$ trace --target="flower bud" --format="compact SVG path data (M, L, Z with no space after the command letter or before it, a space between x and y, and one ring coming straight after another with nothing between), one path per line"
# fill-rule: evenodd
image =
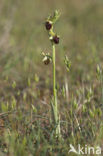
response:
M48 21L47 20L45 24L46 30L50 30L52 27L52 22Z

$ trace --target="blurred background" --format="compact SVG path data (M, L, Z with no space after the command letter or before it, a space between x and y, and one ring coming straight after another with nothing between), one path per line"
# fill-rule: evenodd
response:
M102 53L103 45L102 47L103 35L103 4L102 0L85 0L87 1L80 0L74 1L76 0L63 0L65 1L59 0L47 0L43 1L39 0L21 0L23 1L17 0L1 0L0 3L0 78L2 82L7 76L11 81L15 80L21 82L29 77L33 77L37 73L41 78L48 74L48 70L51 66L47 67L43 66L41 55L41 51L51 52L51 45L48 39L48 36L45 30L44 24L45 20L49 14L53 13L55 9L59 10L61 13L60 19L55 27L56 31L60 36L60 44L57 48L57 64L58 76L61 77L63 76L63 64L64 54L68 55L72 63L72 71L71 69L72 80L80 80L84 78L91 80L94 76L94 72L96 64L102 62L103 57ZM41 73L45 71L45 75Z

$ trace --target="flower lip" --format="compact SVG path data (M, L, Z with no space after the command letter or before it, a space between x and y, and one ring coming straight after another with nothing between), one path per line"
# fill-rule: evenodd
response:
M43 60L44 64L47 65L50 63L50 58L46 56L45 56Z
M49 30L52 28L52 22L48 21L46 21L45 24L46 29Z
M59 44L59 37L57 35L53 37L53 40L55 44Z

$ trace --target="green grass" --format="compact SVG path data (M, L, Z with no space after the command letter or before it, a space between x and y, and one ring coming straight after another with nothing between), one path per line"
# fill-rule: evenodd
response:
M83 146L86 144L94 147L98 145L102 148L103 133L103 100L102 89L103 91L102 73L97 73L96 70L97 65L101 65L102 70L103 68L103 4L102 0L96 1L89 0L85 1L79 0L77 2L74 0L65 0L49 1L17 0L1 0L0 5L0 156L30 156L35 155L46 156L63 156L72 155L72 153L68 154L70 144L74 145L76 148L79 143ZM52 53L52 49L48 39L44 25L44 22L49 13L53 13L55 9L59 9L61 13L61 16L55 28L57 34L60 33L60 43L56 48L56 66L57 88L58 104L59 108L62 140L57 140L54 136L54 127L52 121L50 100L53 95L52 76L52 64L45 66L42 61L41 52L44 51ZM64 56L67 55L71 62L71 68L69 72L66 69L64 61Z

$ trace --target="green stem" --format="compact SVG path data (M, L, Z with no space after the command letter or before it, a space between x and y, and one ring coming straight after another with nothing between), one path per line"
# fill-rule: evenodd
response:
M55 45L53 43L53 87L54 101L54 109L55 113L54 111L55 122L57 123L57 101L56 88L56 76L55 63Z
M57 101L57 97L56 84L56 75L55 62L55 45L54 44L52 45L53 51L53 88L54 102L54 116L56 127L56 135L59 135L60 133L60 128L59 119L58 112Z

